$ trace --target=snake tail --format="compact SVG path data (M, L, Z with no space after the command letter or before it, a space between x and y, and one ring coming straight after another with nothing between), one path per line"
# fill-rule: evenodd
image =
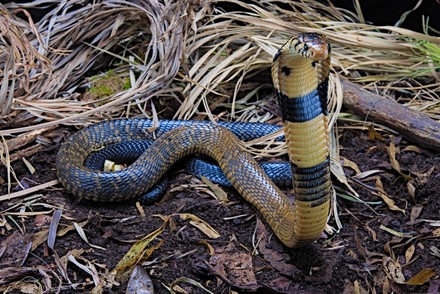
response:
M275 55L272 67L272 76L277 95L282 112L288 153L292 168L293 182L293 191L295 198L296 223L295 230L296 242L295 246L301 246L311 243L319 237L326 226L330 205L331 186L330 171L330 149L328 123L327 97L330 62L330 47L325 36L312 33L306 33L291 38Z

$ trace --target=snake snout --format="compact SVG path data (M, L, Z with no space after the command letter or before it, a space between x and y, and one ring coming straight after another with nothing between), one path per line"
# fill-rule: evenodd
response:
M298 54L302 56L311 60L324 60L328 58L330 49L326 36L315 33L302 33L296 38L297 42L294 47Z

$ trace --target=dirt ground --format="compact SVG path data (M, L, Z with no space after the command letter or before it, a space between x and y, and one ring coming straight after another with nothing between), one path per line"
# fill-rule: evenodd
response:
M324 235L310 247L294 250L283 247L256 211L233 190L225 190L230 201L226 203L219 202L204 189L197 189L199 181L179 171L174 171L175 178L171 189L160 204L149 206L138 205L134 202L111 204L99 204L77 200L59 184L31 195L0 202L0 290L14 293L48 289L65 293L88 293L92 290L107 293L125 293L128 283L126 279L120 283L109 278L109 271L114 268L134 243L164 224L164 217L174 214L167 222L163 230L145 250L146 259L141 262L151 278L156 293L168 293L167 288L175 281L174 290L178 293L206 293L202 288L190 283L195 281L213 293L240 293L244 292L275 293L439 293L440 289L440 196L440 154L415 147L400 137L369 140L367 131L345 129L340 131L341 157L356 163L361 172L376 170L381 171L359 177L347 160L344 165L351 184L367 204L356 202L341 195L337 197L338 216L343 226L339 232ZM33 175L22 161L16 161L13 165L16 177L26 188L55 180L55 165L56 145L27 159L37 169ZM188 220L183 218L184 213L198 216L221 235L217 238L210 238ZM47 243L49 224L58 212L63 209L53 250ZM395 142L397 161L400 165L400 174L393 166L389 151L391 139ZM5 182L1 185L0 196L7 193L7 176L5 167L0 167L0 176ZM92 274L67 259L68 255L73 256L77 262L91 270ZM81 227L90 244L82 239L74 223ZM335 218L330 217L329 225L336 229ZM335 186L347 189L335 179ZM16 182L12 188L15 192L20 189Z

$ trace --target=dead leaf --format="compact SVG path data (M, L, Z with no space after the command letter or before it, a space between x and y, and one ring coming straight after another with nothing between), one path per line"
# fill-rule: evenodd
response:
M379 228L391 234L400 238L403 238L405 236L404 233L400 232L398 232L383 225L382 226L381 224Z
M379 140L383 141L384 139L381 135L381 134L376 131L373 125L374 124L370 124L368 128L369 134L368 132L368 137L370 141Z
M417 182L421 184L426 184L429 180L433 171L434 171L436 166L434 164L429 170L424 173L413 172L411 173L417 176Z
M375 188L379 191L376 193L377 192L373 192L373 194L381 198L388 206L391 210L398 211L405 213L405 210L402 209L397 206L393 200L389 198L387 194L384 190L382 182L379 176L376 177L376 179Z
M73 225L81 238L90 246L96 249L104 250L105 251L106 249L100 246L92 244L89 242L87 237L83 229L78 223L74 222L73 221Z
M18 230L0 242L0 252L4 252L0 256L0 265L4 265L13 266L19 267L23 265L26 260L32 245L32 241L31 240L33 236L29 233L22 234Z
M418 146L412 145L410 145L406 147L401 151L404 152L414 152L420 154L421 154L421 150Z
M410 198L414 204L416 202L415 199L415 192L416 190L414 186L411 182L412 181L408 181L407 184L407 189L410 196Z
M96 268L93 263L83 257L80 256L76 257L72 255L67 255L68 260L87 273L92 276L93 281L95 285L96 286L100 284L100 279L97 271ZM81 260L87 264L85 265L83 264L78 261L77 258Z
M407 265L411 260L415 252L415 248L414 244L411 244L405 252L405 259Z
M125 276L126 273L130 271L133 267L144 259L148 258L150 256L145 254L145 248L164 231L169 221L170 216L164 217L164 222L160 227L141 239L134 243L127 253L126 253L111 272L114 272L118 281ZM158 248L160 245L153 247L153 251Z
M208 265L214 273L229 284L243 291L254 291L260 287L257 283L254 271L253 270L252 258L249 252L245 252L238 246L233 243L229 243L226 247L221 248L217 248L215 253L209 259Z
M416 219L420 216L421 212L423 209L423 205L418 204L418 205L413 206L411 210L410 219L410 225L414 225Z
M170 285L170 293L172 294L179 293L186 294L190 293L188 292L178 285L176 284L179 283L187 283L199 288L203 290L207 293L210 294L214 294L206 288L199 282L193 279L185 277L179 277L179 278L173 281ZM140 292L135 292L138 293Z
M401 170L400 165L396 158L396 149L395 144L393 138L391 138L390 146L387 149L390 160L391 165L394 170L396 171L403 177L407 180L411 180L412 178L408 175L404 174Z
M154 294L153 282L147 272L140 264L136 265L132 273L128 282L127 288L125 293L128 294L140 293L147 294Z
M54 249L54 246L57 234L58 225L62 215L62 210L60 209L56 209L54 212L50 225L49 230L47 244L49 248Z
M216 198L218 200L225 203L229 202L229 200L227 196L227 194L220 186L215 184L212 182L207 178L205 176L201 176L201 180L213 191Z
M373 240L373 241L377 241L377 235L375 231L367 224L365 226L366 228L369 232L370 233Z
M258 244L258 249L263 257L270 265L284 276L294 277L301 274L299 270L291 263L288 255L284 253L277 251L268 246L272 233L268 232L265 226L262 221L257 218L257 224L256 235L260 237L257 238L261 241Z
M354 176L353 177L357 179L364 179L369 177L375 174L383 172L383 170L370 170L357 174Z
M395 261L388 257L385 257L383 261L383 268L388 278L389 278L395 282L400 284L405 282L405 278L403 274L401 265L400 264L397 260Z
M113 172L122 170L127 167L123 164L117 164L114 162L109 160L105 160L103 170L106 172Z
M49 215L37 215L34 219L34 226L37 228L44 227L42 226L46 226L51 223L52 217Z
M31 174L34 174L36 170L34 166L24 157L23 156L22 160L25 164Z
M215 239L219 238L221 235L213 228L206 222L198 217L192 214L184 213L180 213L182 214L178 214L182 220L190 220L190 224L197 228L199 230L210 238Z
M290 278L289 278L282 276L277 277L277 278L269 280L267 283L263 283L267 288L271 289L271 292L279 294L288 293L296 293L295 290L295 281Z
M357 230L355 230L355 245L359 252L365 260L367 258L367 254L366 249L362 246L362 242L359 238L358 233L357 235Z
M354 293L359 294L366 294L369 292L363 288L358 280L355 280L354 283Z
M429 281L432 277L436 276L436 272L431 268L425 268L405 282L405 284L410 285L422 285Z
M146 216L144 208L142 206L138 200L135 204L136 207L141 217L145 217Z
M209 255L213 255L215 252L214 247L206 240L201 240L197 243L204 245L208 248Z
M361 172L361 171L357 164L354 162L346 158L342 157L341 156L342 166L351 168L352 169L357 173L355 174L360 174Z
M391 165L395 171L396 170L399 174L401 172L399 163L396 159L396 149L394 141L394 137L391 137L391 140L390 145L387 149L390 160Z
M431 246L430 249L430 254L432 255L440 258L440 249L434 246Z

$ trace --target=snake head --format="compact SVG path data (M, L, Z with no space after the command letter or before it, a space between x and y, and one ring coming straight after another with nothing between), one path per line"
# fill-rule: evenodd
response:
M290 49L294 51L298 54L305 58L310 59L315 61L327 59L329 55L330 49L326 36L320 34L314 33L304 33L293 37L290 41Z

